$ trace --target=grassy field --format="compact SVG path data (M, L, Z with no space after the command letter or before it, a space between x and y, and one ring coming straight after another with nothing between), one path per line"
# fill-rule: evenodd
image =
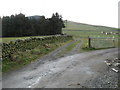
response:
M18 39L26 39L34 37L51 37L49 36L27 36L25 37L8 37L0 38L1 39L0 44L1 42L4 43L9 43L10 41L14 41Z
M67 30L65 29L70 30L87 30L85 31L89 30L88 31L93 30L97 31L95 30L100 31L102 31L100 30L105 31L109 31L118 30L115 28L108 27L102 26L98 26L86 24L74 22L72 21L67 21L67 25L66 23L64 23L68 26L62 30Z
M97 26L85 24L73 22L71 21L67 21L67 27L63 29L63 33L65 33L69 35L71 35L75 38L78 38L83 40L84 41L82 47L80 48L84 48L88 47L88 37L91 37L92 38L91 41L92 46L95 46L93 47L97 49L100 48L107 48L114 47L118 47L118 36L119 38L118 34L115 34L119 32L118 31L116 28L107 27L103 26ZM107 38L111 38L111 40L108 40ZM106 33L110 33L108 34L106 36ZM100 38L104 38L103 40ZM113 38L115 41L112 40Z
M89 31L82 31L68 30L63 30L63 33L68 33L66 34L72 35L77 38L84 38L89 36L90 37L113 37L118 38L118 35L114 35L110 34L112 35L108 35L102 34L99 30L98 32L93 30ZM117 31L116 30L116 32L117 32Z
M118 35L113 33L119 33L117 32L119 31L115 28L108 27L102 26L97 26L85 24L73 22L72 21L68 21L67 24L66 28L63 28L63 33L70 34L68 35L73 35L75 37L89 37L87 36L94 37L113 37L113 36L117 38L118 38ZM105 34L107 32L108 33L112 32L112 34L107 35ZM105 32L104 34L102 33L100 32Z

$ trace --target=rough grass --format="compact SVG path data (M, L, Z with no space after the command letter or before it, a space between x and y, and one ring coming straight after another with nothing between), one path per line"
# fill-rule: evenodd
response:
M101 33L101 31L93 31L95 30L89 31L83 31L85 30L80 31L76 31L72 30L73 31L68 30L64 30L63 33L67 33L68 35L72 35L77 38L85 38L89 36L90 37L113 37L118 38L118 35L106 35Z

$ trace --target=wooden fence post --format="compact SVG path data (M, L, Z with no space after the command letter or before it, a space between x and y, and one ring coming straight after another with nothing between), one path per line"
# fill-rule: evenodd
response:
M88 47L91 48L91 39L88 35Z

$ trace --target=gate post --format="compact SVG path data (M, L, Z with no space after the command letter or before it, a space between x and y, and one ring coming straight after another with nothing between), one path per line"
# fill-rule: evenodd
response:
M88 47L91 48L91 39L88 35Z

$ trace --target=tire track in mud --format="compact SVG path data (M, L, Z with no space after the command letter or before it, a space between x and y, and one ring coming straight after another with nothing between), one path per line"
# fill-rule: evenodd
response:
M71 50L66 51L65 49L67 48L67 47L62 50L60 51L62 52L57 53L55 57L55 59L63 57L72 55L77 54L79 53L81 45L82 45L83 41L84 40L78 40L80 39L76 40L75 39L74 43L73 43L70 45L75 44L71 49ZM70 46L69 44L68 48Z
M71 51L64 55L64 56L68 56L73 55L79 53L80 48L83 43L83 40L80 40L80 44L79 42Z

